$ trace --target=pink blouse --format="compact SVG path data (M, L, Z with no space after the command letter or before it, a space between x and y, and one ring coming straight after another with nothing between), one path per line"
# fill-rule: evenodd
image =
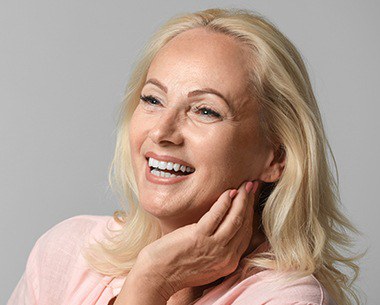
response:
M41 236L36 242L28 257L26 268L22 276L9 299L7 305L105 305L120 292L126 277L111 277L100 274L92 270L81 255L80 251L85 241L93 241L95 236L98 240L103 238L103 229L107 224L114 229L120 226L111 216L79 215L67 219L55 225ZM196 301L193 305L225 305L229 304L240 305L288 305L292 304L307 305L336 305L326 290L313 275L307 276L293 282L279 286L274 286L270 280L271 276L275 275L275 271L267 270L261 270L245 278L241 278L240 267L220 284L205 291L200 299ZM265 247L264 243L254 251L262 251Z

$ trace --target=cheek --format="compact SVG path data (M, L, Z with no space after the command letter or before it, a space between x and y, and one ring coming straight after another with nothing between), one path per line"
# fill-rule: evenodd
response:
M142 143L144 136L146 133L147 126L146 122L139 113L137 108L131 118L129 128L129 137L132 150L140 147Z
M197 146L199 151L198 154L200 156L202 164L205 164L208 173L212 173L211 179L224 180L228 180L232 177L236 176L236 172L241 170L242 166L239 165L240 156L241 150L237 146L235 133L228 130L222 130L209 135L203 139L203 145Z
M260 150L259 144L253 134L240 132L237 130L229 130L221 133L217 133L210 137L207 145L199 146L202 151L203 160L202 161L208 164L208 170L213 173L213 176L219 180L226 180L235 183L239 180L247 179L255 174L258 164L256 164L259 158Z
M136 163L136 162L141 160L141 156L139 156L141 153L142 145L143 145L146 133L147 133L146 130L147 126L142 123L141 122L141 117L135 112L132 117L130 122L129 129L129 142L131 158L133 168L135 169L141 165L137 164Z

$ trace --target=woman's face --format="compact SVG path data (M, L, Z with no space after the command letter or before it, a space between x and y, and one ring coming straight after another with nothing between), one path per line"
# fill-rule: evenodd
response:
M130 143L133 168L139 193L139 202L146 211L158 218L164 231L169 231L187 224L197 222L225 190L238 187L245 180L264 179L263 175L271 160L271 151L261 136L259 129L258 105L247 92L246 82L248 77L242 48L232 38L220 33L211 33L199 28L186 31L174 38L161 49L154 59L147 74L146 83L141 92L142 96L154 96L154 100L140 101L130 122ZM175 157L190 165L196 170L184 179L174 182L175 178L161 178L160 182L151 180L146 171L148 164L146 155L148 152ZM196 92L196 90L210 91L210 87L220 94Z

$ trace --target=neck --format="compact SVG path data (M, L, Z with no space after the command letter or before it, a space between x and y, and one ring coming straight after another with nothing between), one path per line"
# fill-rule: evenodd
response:
M263 242L267 241L267 238L260 225L261 223L261 218L253 216L253 225L252 223L253 228L253 235L252 237L249 245L245 252L243 253L242 258L246 257L248 255L252 252L256 250Z

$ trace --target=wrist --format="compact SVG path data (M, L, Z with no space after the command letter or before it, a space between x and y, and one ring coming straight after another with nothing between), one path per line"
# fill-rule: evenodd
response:
M154 274L145 272L146 269L139 268L135 265L132 269L127 276L124 284L122 289L117 297L116 301L113 305L135 305L139 304L150 305L166 305L168 301L171 296L170 290L168 291L166 286L163 284L161 279Z
M141 287L150 290L154 293L158 294L167 301L171 296L175 294L178 290L171 280L171 272L166 264L160 263L156 260L152 259L147 252L141 251L131 271L131 279L136 285L138 281L138 283Z

